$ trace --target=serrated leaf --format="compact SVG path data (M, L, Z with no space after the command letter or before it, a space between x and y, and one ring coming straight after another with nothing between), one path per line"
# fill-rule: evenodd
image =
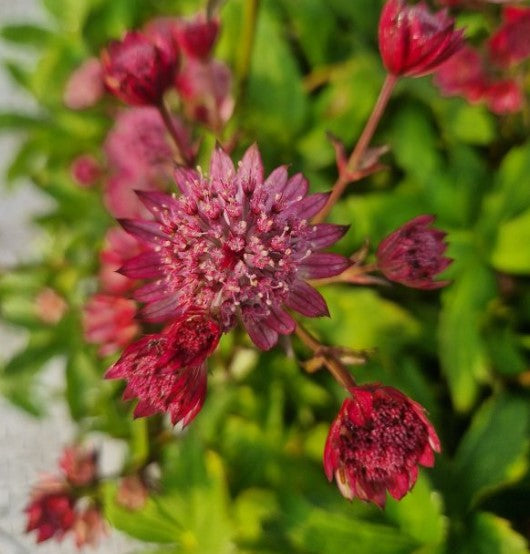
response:
M477 512L472 518L460 540L458 547L459 554L528 554L528 544L525 538L512 529L509 522L493 514L485 512Z

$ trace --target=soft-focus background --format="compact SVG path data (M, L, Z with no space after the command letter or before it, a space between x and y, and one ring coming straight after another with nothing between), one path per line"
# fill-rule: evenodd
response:
M526 553L530 527L530 478L528 472L528 417L530 377L530 116L528 108L529 74L527 60L502 74L517 80L527 97L516 113L494 114L489 104L443 97L430 78L401 81L374 141L389 145L388 168L357 184L334 211L331 220L353 225L338 250L349 255L368 237L373 245L403 222L420 213L436 213L438 226L449 232L452 285L441 292L414 291L397 286L378 288L342 287L322 289L333 317L308 325L325 343L375 351L372 361L355 372L359 382L379 381L399 388L427 407L445 448L433 470L423 471L413 492L399 503L390 499L385 512L359 502L347 503L323 475L321 458L326 432L345 395L324 372L310 376L280 351L258 356L241 335L226 339L211 365L212 379L206 406L187 434L165 448L161 464L164 490L155 492L145 509L130 514L115 503L112 481L104 490L105 513L115 527L140 540L169 544L157 552L334 554L338 552L512 554ZM109 476L122 461L147 457L148 424L130 421L130 405L120 403L120 387L103 385L101 376L113 358L100 359L94 346L83 343L80 321L81 307L95 287L99 251L112 220L101 203L102 188L82 189L70 178L69 167L75 156L89 152L104 162L102 143L112 123L107 105L76 113L63 107L62 94L69 75L90 55L97 55L107 41L155 16L192 13L205 5L198 0L16 0L0 0L2 74L0 78L0 167L5 174L0 193L0 389L5 399L0 399L0 553L74 552L72 541L35 546L33 537L24 535L23 507L40 472L53 472L62 447L76 437L87 437L102 450L102 465ZM328 190L336 177L334 153L326 134L330 130L351 149L372 107L384 75L377 51L377 23L382 2L371 0L261 0L251 65L246 69L244 32L252 22L251 0L228 0L221 12L222 34L215 53L232 67L235 83L247 83L226 135L239 131L235 157L254 140L259 141L268 171L284 162L308 175L313 190ZM471 43L481 49L502 22L499 5L480 2L454 10ZM34 297L45 287L57 290L70 306L65 320L55 327L36 320ZM95 552L134 552L146 549L113 532ZM205 164L215 138L203 128L204 140L199 162ZM309 353L295 343L300 359Z

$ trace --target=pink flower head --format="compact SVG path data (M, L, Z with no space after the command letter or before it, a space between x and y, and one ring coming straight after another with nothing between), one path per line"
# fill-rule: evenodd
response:
M463 44L462 31L455 31L453 19L449 17L444 10L433 14L423 1L414 5L408 5L405 0L388 0L383 9L379 24L379 48L385 66L390 73L397 76L403 75L407 76L418 77L432 72L461 48Z
M95 506L90 506L77 515L74 525L75 541L77 548L81 548L86 545L97 546L102 536L106 535L108 531L106 523L101 513L100 509Z
M75 521L74 500L67 489L62 489L49 491L36 489L33 494L31 502L25 509L27 516L26 532L37 531L37 542L39 543L54 537L58 540L62 539L65 533L73 527Z
M120 228L112 228L107 232L103 249L100 253L100 270L99 277L101 286L104 292L117 295L121 294L130 289L135 282L116 271L125 263L125 261L138 255L142 249L137 240Z
M489 47L491 59L503 68L522 61L530 56L530 7L507 7L504 11L504 23L489 40Z
M346 399L330 429L324 450L324 466L327 477L330 481L334 478L343 496L351 500L355 497L372 502L382 508L386 501L386 489L396 499L401 499L415 484L418 473L418 465L430 467L434 465L434 452L440 452L440 442L422 407L394 388L377 385L350 388L351 397Z
M484 97L489 108L493 112L500 115L502 114L515 113L519 111L523 108L524 100L524 94L518 83L510 78L502 81L493 82L486 88Z
M101 62L96 58L89 58L73 72L67 82L63 97L64 104L69 108L73 110L79 110L91 107L97 103L102 97L105 91L104 87Z
M113 353L130 343L139 331L139 326L135 320L136 310L136 305L134 301L123 298L100 294L95 294L86 304L83 311L83 327L85 340L89 343L100 344L99 355L103 357Z
M308 183L300 173L288 179L287 167L276 168L266 180L258 147L254 145L246 151L236 171L231 159L219 148L213 152L208 177L192 169L176 169L176 181L183 195L177 198L161 193L138 193L156 221L122 220L123 227L149 247L149 251L126 262L121 270L127 277L154 279L136 292L136 299L146 303L142 313L148 321L162 321L177 317L192 309L204 311L217 321L224 333L232 328L240 317L253 342L261 349L268 350L276 344L279 334L291 334L295 328L295 321L285 310L285 306L309 317L328 315L326 302L305 280L338 275L350 265L349 260L337 254L323 253L318 251L335 243L345 232L347 228L329 224L312 225L309 220L321 210L328 197L327 193L307 196Z
M120 483L116 495L116 502L121 506L131 511L136 511L142 509L145 505L149 496L149 491L140 476L136 474L132 474L124 477Z
M161 333L148 335L135 342L126 349L119 360L105 374L106 379L127 379L127 386L123 395L124 400L139 398L134 413L135 417L149 416L159 412L169 413L173 424L181 422L184 427L198 414L204 402L207 382L207 370L204 362L217 346L221 333L219 326L210 318L200 313L191 313L176 320Z
M216 19L207 19L203 14L199 14L189 21L181 21L176 30L177 39L181 48L186 55L192 58L197 58L201 60L206 60L210 54L219 32L219 21Z
M220 129L233 113L234 102L230 92L232 79L230 69L223 63L216 60L210 60L205 62L193 59L188 59L177 76L175 84L183 102L185 112L190 119L204 124L214 129Z
M435 220L434 216L428 215L421 215L406 223L386 237L379 245L376 254L379 269L389 280L397 282L409 287L427 290L440 288L450 283L448 281L433 281L434 277L448 267L452 260L443 256L447 246L444 240L446 233L430 226Z
M440 66L435 75L435 83L445 96L461 95L471 102L475 102L481 99L485 91L489 78L484 69L482 59L479 53L471 47L466 45L448 60Z
M78 445L74 445L65 448L59 461L59 465L68 483L74 486L83 486L88 484L96 478L97 468L97 460L98 456L96 450L84 448Z
M156 105L160 102L165 91L172 84L178 60L171 56L168 50L157 46L157 41L137 31L127 32L122 40L113 42L102 52L103 77L107 89L120 99L128 104L139 106L146 105Z
M91 155L85 154L74 159L70 169L72 177L80 187L91 187L100 177L102 173L102 169L97 159Z

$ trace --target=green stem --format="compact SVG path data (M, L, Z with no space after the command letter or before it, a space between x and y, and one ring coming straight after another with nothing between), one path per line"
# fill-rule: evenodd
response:
M193 164L193 160L186 153L186 145L182 141L175 127L170 113L164 101L162 99L158 107L158 108L164 123L168 132L171 137L176 148L176 155L178 163L189 167Z

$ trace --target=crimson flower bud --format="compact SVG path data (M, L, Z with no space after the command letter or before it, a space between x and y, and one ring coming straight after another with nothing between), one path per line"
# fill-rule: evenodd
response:
M430 467L434 465L434 452L440 452L440 443L435 431L425 415L424 408L396 389L379 385L369 385L350 388L351 397L346 399L330 429L324 452L324 469L329 480L335 479L338 487L343 496L351 500L356 497L362 500L372 502L383 508L386 501L386 489L396 499L401 499L415 484L418 473L418 465Z
M433 14L423 2L413 5L406 4L406 0L388 0L383 9L379 24L379 48L385 66L390 73L397 76L403 75L417 77L431 73L440 65L460 49L463 44L462 31L455 31L453 19L449 17L444 10Z
M214 44L217 38L219 30L219 21L216 19L206 19L203 15L199 14L194 19L187 21L182 21L176 30L176 34L179 45L185 54L191 58L197 58L201 60L206 60L210 55Z
M409 287L427 290L440 288L447 285L450 281L433 281L434 277L448 267L452 260L443 256L448 244L443 241L446 233L440 230L428 227L436 220L432 215L421 215L406 223L386 237L379 245L376 254L379 269L387 279L397 282Z
M178 60L171 53L169 49L159 47L157 41L139 32L128 32L121 41L115 41L102 53L103 75L104 81L108 90L125 102L132 105L155 105L160 102L165 91L172 84Z
M93 186L102 175L102 169L100 164L96 158L88 154L83 154L74 159L70 167L71 176L78 185L83 188L87 188Z

